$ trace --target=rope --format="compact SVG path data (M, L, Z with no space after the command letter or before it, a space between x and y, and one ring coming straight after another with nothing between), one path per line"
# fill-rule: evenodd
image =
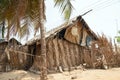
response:
M11 49L6 48L5 51L7 54L9 60L10 58L10 53L8 52L14 52L18 54L23 54L29 56L36 57L40 57L42 56L34 55L29 53L18 51Z

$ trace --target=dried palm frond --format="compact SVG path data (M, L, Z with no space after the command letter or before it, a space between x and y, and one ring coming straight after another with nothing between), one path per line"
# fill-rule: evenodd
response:
M40 30L37 28L40 28L40 24L39 26L40 20L40 16L42 16L45 21L45 13L44 15L45 9L42 9L43 14L41 14L39 13L41 9L40 10L39 4L39 0L0 0L0 21L1 21L5 20L7 23L7 37L9 38L10 35L17 35L18 33L18 37L19 35L22 39L23 35L27 36L26 35L28 36L31 28L33 27L35 30L36 33L38 31L36 30ZM44 6L46 5L42 5ZM46 7L42 7L44 8ZM33 26L30 26L31 25Z

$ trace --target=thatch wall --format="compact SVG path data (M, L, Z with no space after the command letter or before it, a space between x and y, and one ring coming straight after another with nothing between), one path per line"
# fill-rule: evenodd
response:
M10 68L11 69L25 69L26 65L28 61L27 62L28 54L27 56L28 52L28 46L24 46L16 45L15 48L11 48L7 47L5 51L7 55L8 60Z
M47 46L46 44L47 52L47 69L50 71L59 71L59 67L60 67L64 70L71 70L73 66L75 68L78 66L83 63L82 58L83 54L84 54L82 50L85 49L80 46L69 42L63 39L55 38L49 38L47 41ZM34 60L35 60L33 65L32 68L33 69L39 69L40 65L41 65L40 62L39 55L40 57L40 44L39 44L37 45L36 46L36 56Z

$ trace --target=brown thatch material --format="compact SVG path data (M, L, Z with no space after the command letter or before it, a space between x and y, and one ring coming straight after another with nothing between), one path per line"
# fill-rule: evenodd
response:
M3 54L5 49L8 44L8 42L4 41L6 42L1 42L0 45L0 56Z
M20 47L20 45L18 48L16 44L16 49L10 48L7 47L5 51L6 55L7 53L8 60L10 64L10 67L13 69L23 69L25 66L27 59L28 56L33 56L28 53L27 52L28 49L27 48L26 50L27 46L24 46Z
M59 53L60 55L59 50L58 41L56 37L54 40L53 38L53 42L54 54L55 66L59 67L58 66L60 65L59 58Z
M7 57L5 53L5 49L8 44L8 42L4 41L6 42L1 42L0 45L0 71L6 71L7 59Z
M76 45L74 49L75 49L75 53L73 54L75 54L75 58L76 66L79 66L81 62L80 61L81 57L80 59L80 54L82 53L79 52L80 46L78 45Z
M86 37L90 34L87 33L86 29L83 29L83 33L81 43L82 46L85 46L86 44Z
M108 66L111 62L111 61L113 54L113 49L112 42L109 41L104 34L100 37L99 38L99 42L98 40L99 43L98 44L101 50L101 54L102 52L105 56L106 60L108 64Z
M48 65L49 69L52 69L54 65L53 50L52 45L53 47L52 42L51 38L48 42L47 47L47 64L48 62L47 67Z
M53 49L52 40L49 40L47 46L47 63L48 61L47 67L48 65L51 70L54 66L54 62L53 53Z
M75 43L79 44L80 43L81 29L83 28L76 25L69 25L71 26L67 28L69 29L66 30L64 38L69 41L73 43ZM80 26L82 26L81 24ZM72 27L73 26L75 27Z
M96 67L99 68L105 68L106 69L110 66L114 65L113 58L114 60L114 55L112 42L106 38L107 37L103 34L102 36L99 36L99 40L92 42L90 53L92 53L90 55L91 65L94 69ZM87 59L89 59L88 57Z
M68 44L69 46L69 48L71 59L72 66L75 66L75 61L74 48L74 44Z
M67 41L64 41L64 49L65 53L62 54L66 54L65 59L66 57L67 64L69 69L72 67L70 55L69 47L67 46L69 46Z
M62 66L64 68L68 67L67 61L65 55L65 51L64 44L62 39L59 39L58 42L60 55L60 62L61 60L60 66Z

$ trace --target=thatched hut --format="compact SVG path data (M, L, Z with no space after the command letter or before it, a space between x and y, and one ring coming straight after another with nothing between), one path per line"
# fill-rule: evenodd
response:
M75 68L81 64L83 64L85 62L89 63L90 66L91 61L89 51L87 47L89 47L91 43L92 42L98 39L96 35L89 27L85 21L81 16L78 16L75 20L71 20L70 22L65 23L59 27L56 28L46 33L46 39L47 57L47 69L51 71L59 70L60 66L63 70L69 69L70 70L73 68ZM32 67L32 69L39 69L41 63L40 56L40 38L41 37L37 36L36 37L27 42L27 43L25 44L29 46L30 54L36 55L31 57L32 58L31 60L35 59L33 60L35 61L30 61L34 63L30 63L29 62L29 68ZM87 56L83 54L86 53L87 55ZM30 65L31 64L31 67Z
M47 58L47 68L48 72L54 71L71 70L78 68L81 64L86 67L93 68L99 67L103 66L103 64L108 65L109 62L110 64L112 54L113 56L112 50L112 46L108 40L104 37L96 36L96 35L89 27L85 21L81 16L79 16L74 20L70 20L72 21L67 22L60 26L46 33L45 38L46 36L46 44L47 52L46 50ZM40 48L41 46L40 41L40 37L39 35L28 41L25 45L21 45L17 40L13 39L9 40L4 47L0 47L0 51L1 50L4 52L0 53L1 54L3 53L5 55L1 55L0 61L4 63L7 62L10 67L10 69L22 69L35 71L37 70L38 72L41 66L41 52ZM1 45L5 44L5 41L4 43L0 43ZM5 66L6 68L6 63Z
M46 44L47 52L46 50L47 58L47 68L48 72L54 71L54 72L58 71L71 70L78 68L81 64L86 67L93 68L100 67L106 67L106 65L110 65L110 64L112 60L113 52L111 42L108 41L106 37L102 36L104 37L97 36L90 28L85 21L81 16L78 16L77 18L73 20L73 19L54 29L46 33L45 38L46 36ZM41 52L40 48L41 46L40 41L40 37L39 35L28 41L25 45L21 45L17 40L13 39L9 40L9 42L4 42L0 43L0 55L0 63L3 62L2 64L6 62L11 68L12 69L22 69L35 71L37 70L38 72L41 66ZM3 55L1 55L1 54L5 54ZM6 63L5 66L6 68Z
M72 21L67 22L60 26L46 33L46 44L47 52L46 50L47 58L47 68L48 72L54 71L69 70L75 69L82 64L83 66L85 63L85 66L90 68L101 67L101 66L104 62L104 64L110 63L110 59L112 55L112 52L110 55L109 53L111 49L104 49L103 51L103 47L108 47L110 48L113 46L109 45L108 46L109 42L103 37L98 37L89 27L85 21L81 16L79 16L74 20L70 20ZM12 69L16 69L35 70L39 71L39 70L41 66L41 53L40 47L41 47L39 35L28 41L25 45L21 45L17 40L13 39L9 40L4 47L5 48L1 47L1 49L4 51L1 53L7 53L3 55L2 55L0 59L1 59L1 62L6 61L10 67ZM96 47L96 43L97 45L101 48ZM5 44L4 42L3 44ZM105 54L105 58L104 56ZM1 44L2 46L2 43ZM105 45L102 45L103 44ZM6 64L5 65L6 67Z
M10 66L8 59L9 59L8 56L6 55L6 49L12 48L11 49L15 49L17 45L18 46L18 45L21 45L21 43L17 41L15 38L11 38L9 41L5 41L5 40L3 40L0 42L0 71L6 71L7 67L8 64ZM12 56L12 59L13 59L13 56ZM12 54L12 53L11 54ZM14 55L14 54L13 54Z

